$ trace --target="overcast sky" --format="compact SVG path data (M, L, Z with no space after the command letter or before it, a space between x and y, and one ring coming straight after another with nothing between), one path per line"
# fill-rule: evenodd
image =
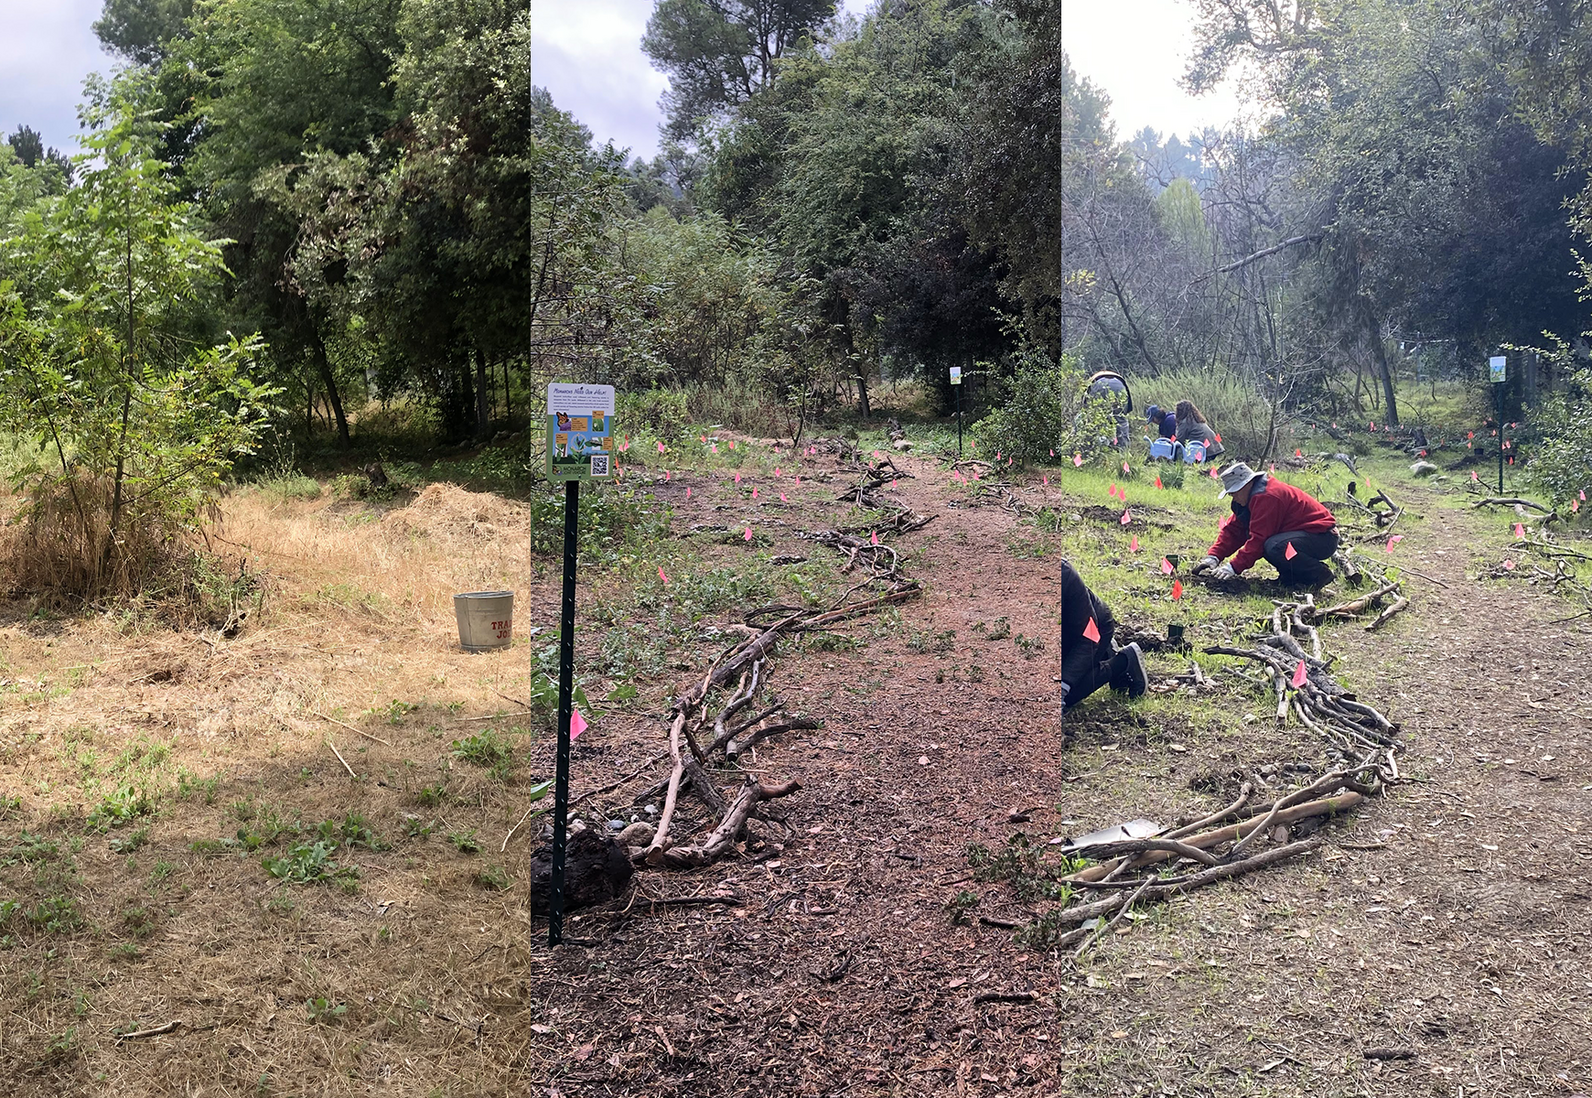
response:
M656 104L667 83L663 76L652 69L638 46L653 0L533 0L533 80L549 89L557 103L589 127L600 142L609 139L647 158L655 153L660 115ZM1127 138L1147 124L1164 133L1188 133L1232 120L1238 106L1231 93L1193 99L1176 86L1189 48L1190 0L1075 0L1065 8L1064 43L1075 67L1109 95L1120 137ZM103 0L0 0L0 132L11 133L22 123L41 131L49 145L75 152L76 112L87 73L111 71L115 61L100 50L90 25L99 16ZM861 14L867 0L845 0L845 9Z

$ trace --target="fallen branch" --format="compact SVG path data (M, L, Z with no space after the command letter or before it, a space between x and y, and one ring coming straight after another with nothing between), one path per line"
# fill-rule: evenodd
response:
M1365 631L1370 632L1374 631L1384 624L1399 612L1407 608L1410 604L1407 598L1400 596L1386 608L1369 624L1365 626Z
M358 776L349 765L335 745L329 738L326 742L352 779L358 780Z
M1512 497L1487 497L1470 504L1471 510L1487 506L1527 507L1546 514L1556 514L1555 509L1527 499Z
M345 728L365 738L389 747L393 745L389 741L362 730L348 723L319 712L312 709L312 714L325 720Z
M651 865L668 865L678 868L697 867L711 863L721 857L733 843L743 827L753 807L759 802L795 793L803 787L795 779L767 787L754 777L749 775L745 784L719 826L701 844L660 849L648 848L643 857Z
M158 1026L120 1034L113 1033L114 1039L118 1042L129 1040L144 1039L171 1033L184 1025L183 1019L174 1019L168 1022Z

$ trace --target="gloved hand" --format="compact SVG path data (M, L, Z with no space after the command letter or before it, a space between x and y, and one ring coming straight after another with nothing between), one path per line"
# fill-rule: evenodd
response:
M1193 567L1193 574L1199 574L1203 572L1209 572L1219 567L1221 563L1215 556L1207 555Z
M1236 578L1236 573L1231 563L1223 562L1211 569L1210 576L1213 580L1220 581L1228 581Z
M1067 706L1067 697L1070 692L1070 684L1065 681L1059 681L1056 685L1058 686L1061 697L1061 709L1064 714Z

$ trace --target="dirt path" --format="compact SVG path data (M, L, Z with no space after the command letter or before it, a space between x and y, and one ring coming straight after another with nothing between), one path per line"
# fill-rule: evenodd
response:
M1188 793L1188 783L1213 764L1252 761L1254 735L1205 723L1180 728L1177 754L1109 699L1080 713L1079 747L1063 750L1054 711L1054 563L1000 551L1015 519L999 509L952 507L935 480L902 485L906 503L941 516L919 539L935 539L913 566L929 594L903 610L900 629L870 642L865 655L795 661L780 669L780 689L828 721L828 732L771 751L768 767L801 778L808 792L789 807L798 837L771 861L723 869L724 881L759 897L749 911L680 915L615 949L610 965L644 972L650 991L627 1004L637 1023L604 1071L557 1072L565 1094L644 1085L658 1093L1279 1094L1567 1094L1592 1087L1592 1024L1583 947L1592 924L1585 723L1571 702L1588 670L1584 625L1546 626L1565 604L1466 579L1472 524L1412 490L1410 504L1432 518L1403 547L1446 590L1416 579L1416 608L1376 637L1350 625L1330 637L1364 691L1405 722L1411 783L1362 813L1307 862L1179 900L1110 942L1082 969L1014 943L1006 929L951 925L943 903L962 889L983 890L979 914L1023 920L1022 904L969 878L962 848L971 841L997 848L1017 829L1042 838L1098 824L1214 803ZM987 628L1003 615L1013 632L1050 639L1051 647L1029 662ZM977 1002L980 993L1034 991L1033 1003ZM949 651L933 652L934 638L955 629ZM1410 1059L1367 1059L1367 1050L1392 1050ZM1012 809L1032 811L1031 824L1009 822ZM1146 803L1173 790L1183 804Z

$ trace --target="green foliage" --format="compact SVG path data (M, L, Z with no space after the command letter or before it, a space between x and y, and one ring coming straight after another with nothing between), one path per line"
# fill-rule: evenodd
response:
M507 891L511 886L511 881L505 869L497 865L488 865L477 871L472 879L476 887L492 891Z
M322 996L317 996L307 1000L306 1005L309 1019L312 1024L330 1025L339 1022L348 1013L348 1008L345 1004L337 1003Z
M470 854L479 852L480 844L476 837L477 828L450 830L445 837L461 854Z
M976 893L966 890L962 890L944 904L944 908L950 920L953 925L967 925L971 922L970 913L979 904L979 898Z
M977 881L1005 881L1011 885L1017 899L1023 903L1043 898L1064 900L1071 895L1070 887L1055 880L1053 872L1042 860L1043 851L1030 845L1026 835L1018 833L1011 837L1003 848L994 852L981 844L969 844L964 850L964 855Z
M1548 398L1537 412L1533 425L1540 433L1540 439L1526 464L1527 478L1563 513L1571 500L1577 500L1580 493L1592 486L1592 370L1583 368L1571 374L1565 387ZM1560 351L1568 360L1568 348L1561 346Z
M971 427L981 453L1012 459L1021 464L1048 463L1081 454L1087 458L1105 450L1115 431L1105 402L1086 399L1087 377L1074 359L1064 358L1057 364L1039 352L1028 352L1019 357L1013 378L999 389L995 409Z
M222 269L220 246L200 235L193 207L177 200L165 164L151 158L149 137L133 103L116 96L94 110L97 127L87 138L80 182L58 198L46 199L16 234L0 239L0 354L11 366L0 375L0 425L29 442L35 452L11 477L26 499L20 583L87 594L137 590L172 567L182 539L196 524L207 493L217 487L236 454L248 449L267 416L274 390L250 380L259 340L230 337L215 343L207 330Z
M454 756L489 770L494 778L506 781L512 774L515 764L512 744L506 735L492 728L487 728L466 738L452 742L452 752Z
M338 842L319 839L314 842L296 843L281 857L267 857L262 860L262 866L271 877L288 883L303 884L333 882L351 883L357 881L359 870L355 867L339 867L332 857L338 849Z
M125 783L105 796L87 817L86 825L89 830L103 832L122 827L138 818L154 812L154 806L146 791Z

